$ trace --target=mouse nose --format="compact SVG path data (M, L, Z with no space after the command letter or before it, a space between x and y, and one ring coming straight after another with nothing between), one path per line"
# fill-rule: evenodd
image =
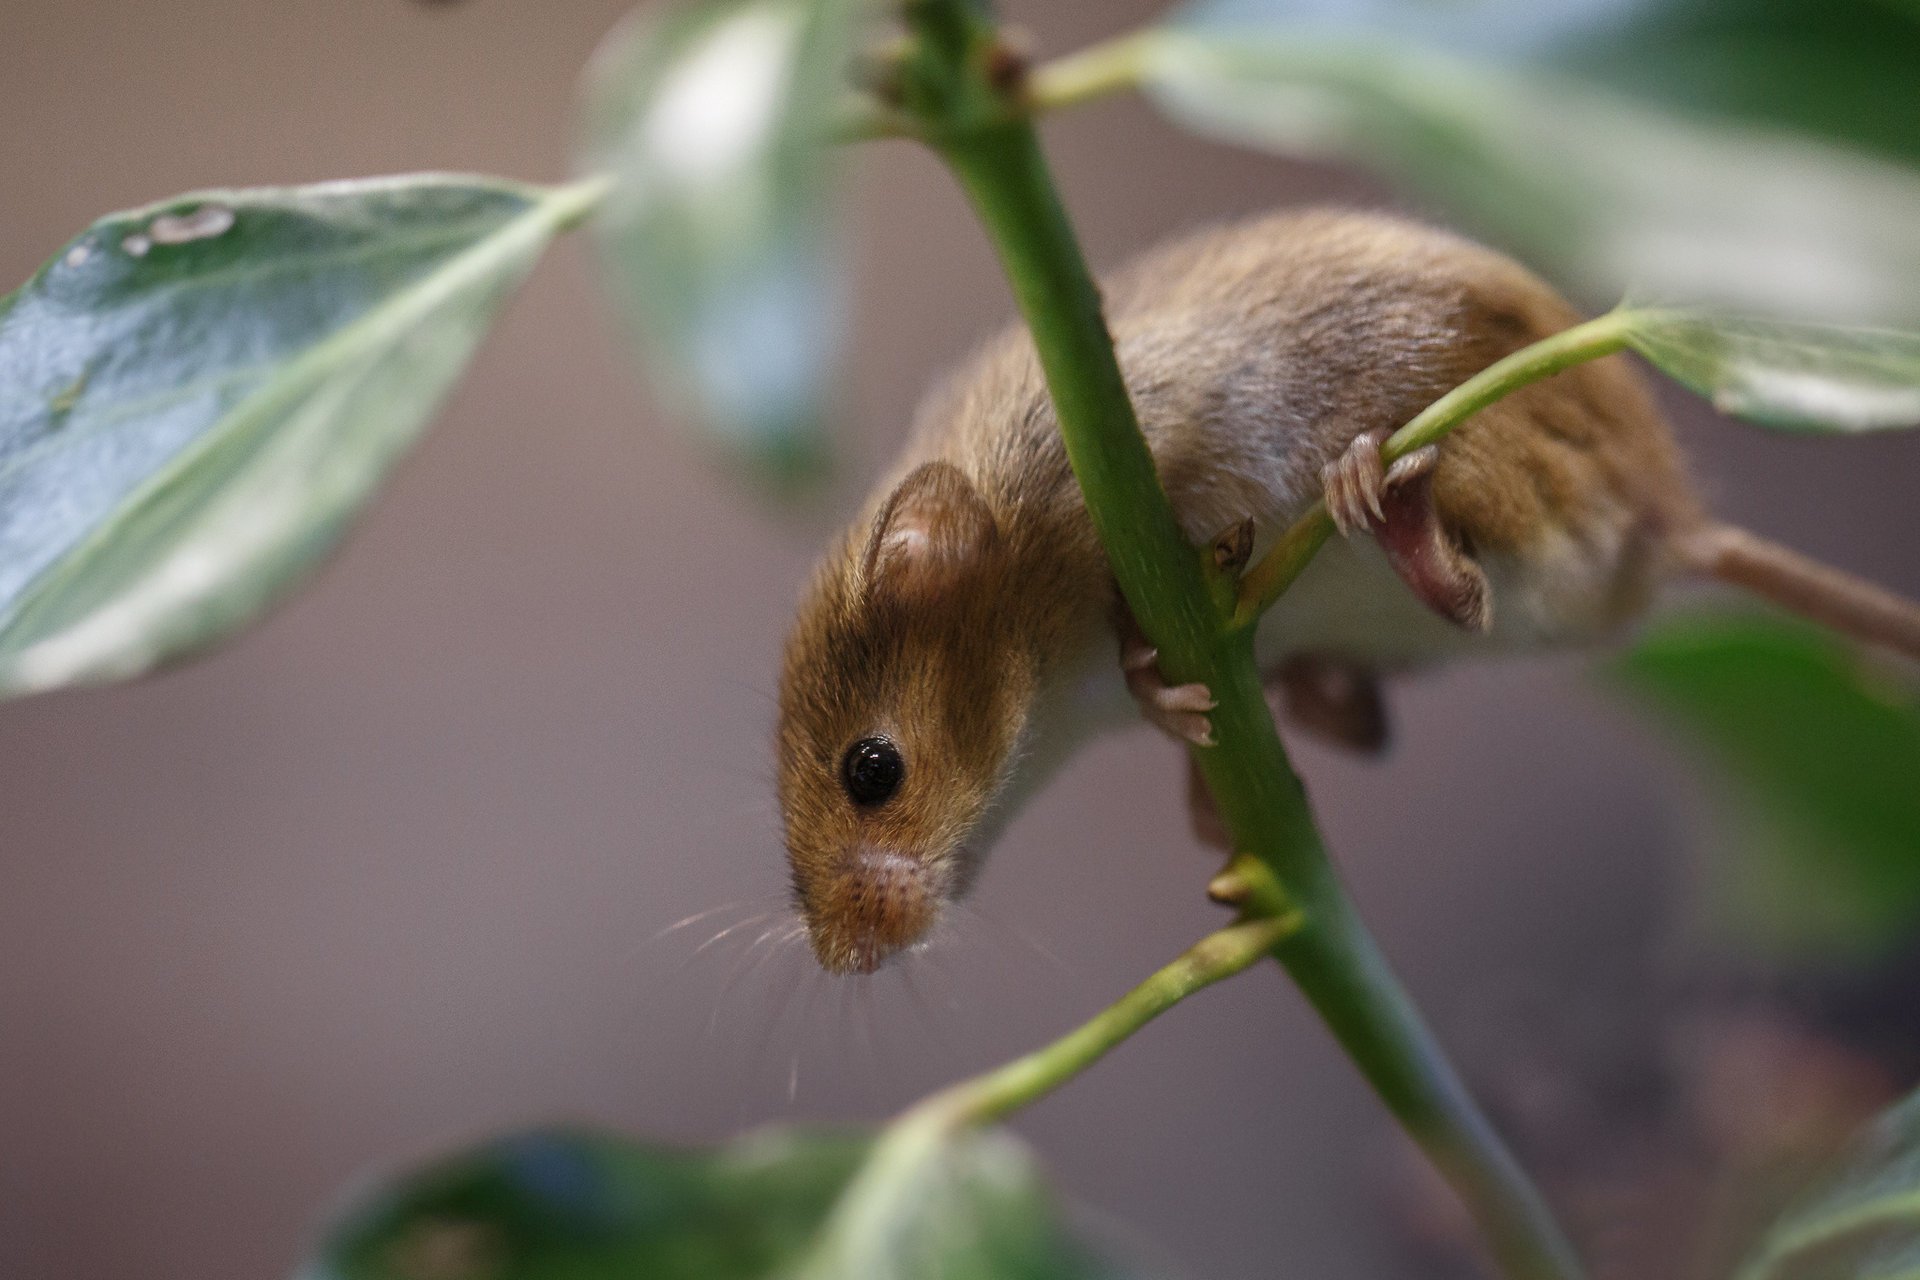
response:
M939 896L933 875L921 861L895 850L865 847L856 852L850 880L849 906L855 923L850 969L859 973L872 973L889 957L921 940L935 920Z

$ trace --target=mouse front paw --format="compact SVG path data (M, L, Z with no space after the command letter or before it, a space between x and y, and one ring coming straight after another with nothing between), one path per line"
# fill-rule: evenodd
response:
M1324 497L1328 513L1343 536L1351 537L1355 530L1372 534L1397 574L1426 605L1464 630L1484 634L1492 625L1491 586L1483 569L1441 521L1434 500L1434 472L1440 458L1438 445L1428 444L1386 466L1380 453L1391 432L1377 429L1358 436L1343 453L1323 470Z
M1430 475L1438 461L1438 447L1429 444L1388 465L1383 462L1382 449L1392 432L1376 429L1359 435L1335 461L1323 468L1322 479L1325 502L1339 532L1349 537L1356 531L1375 531L1389 519L1388 496Z
M1146 639L1124 603L1119 607L1118 632L1120 644L1120 663L1128 689L1147 719L1175 740L1201 746L1215 745L1209 714L1217 705L1207 685L1200 683L1169 685L1158 667L1158 652Z

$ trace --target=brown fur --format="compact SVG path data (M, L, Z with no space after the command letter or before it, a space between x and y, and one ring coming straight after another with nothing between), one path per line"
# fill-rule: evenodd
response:
M1012 772L1037 699L1050 681L1108 632L1112 581L1065 456L1036 357L1023 329L998 337L926 404L901 467L819 569L789 640L781 690L780 793L796 893L820 960L831 970L867 969L926 930L940 902L964 890L982 852L967 843ZM1509 260L1454 236L1381 215L1317 212L1271 217L1208 231L1146 255L1110 283L1108 309L1120 360L1169 494L1196 543L1249 516L1271 537L1318 497L1321 471L1362 431L1395 427L1493 361L1579 320L1547 286ZM1433 482L1440 519L1467 551L1525 561L1546 530L1563 530L1601 562L1602 596L1570 634L1619 621L1645 601L1663 535L1697 519L1671 438L1631 369L1616 358L1578 367L1508 398L1463 426L1446 443ZM962 573L936 536L886 540L890 494L931 462L945 487L965 478L976 500L940 499L969 522L991 521L954 542L971 548ZM902 746L908 779L893 802L858 811L839 790L839 759L852 741L879 732ZM905 548L902 571L936 585L900 596L865 580L872 547ZM875 851L890 854L883 888L874 886Z

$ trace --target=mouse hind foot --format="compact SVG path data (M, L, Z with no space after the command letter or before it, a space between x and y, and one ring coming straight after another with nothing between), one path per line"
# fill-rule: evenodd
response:
M1268 702L1285 722L1335 746L1367 756L1379 756L1388 748L1391 734L1379 674L1364 665L1316 653L1291 656L1267 675Z
M1124 600L1117 602L1115 627L1119 641L1119 660L1128 690L1148 721L1178 741L1201 746L1215 745L1209 714L1217 704L1208 687L1202 683L1170 685L1158 667L1158 652L1145 637Z
M1327 656L1309 654L1292 657L1269 672L1265 682L1266 699L1273 714L1285 723L1330 744L1368 756L1378 756L1388 748L1391 734L1380 678L1370 667ZM1232 840L1195 763L1189 757L1187 777L1187 809L1192 832L1204 847L1232 853Z

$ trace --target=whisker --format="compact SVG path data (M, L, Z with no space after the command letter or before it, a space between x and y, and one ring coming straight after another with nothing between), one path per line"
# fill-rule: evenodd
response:
M940 1027L932 1009L917 982L913 971L915 966L910 963L899 965L902 988L921 1028L934 1039L938 1048L948 1055L956 1054L955 1047Z
M722 929L695 948L681 967L683 969L701 954L726 938L744 928L749 928L765 922L775 913L769 911L760 913Z
M812 1014L820 992L823 973L816 965L795 969L795 974L805 973L808 977L806 995L801 1007L798 1024L793 1031L794 1047L789 1064L787 1106L795 1106L800 1080L800 1059L806 1043L806 1034L813 1024ZM798 984L796 979L794 986L788 988L782 1008L790 1006L792 997Z
M622 968L630 965L651 947L655 946L699 923L737 911L747 911L756 907L767 908L759 913L760 918L765 918L771 911L784 905L784 896L777 894L765 894L754 897L734 899L692 914L658 929L637 941L619 949L613 959Z
M777 946L767 946L770 940L782 932L783 922L777 921L764 930L741 953L715 999L714 1009L708 1021L707 1035L711 1036L721 1008L744 978L761 970L769 959L778 952ZM791 926L787 924L786 929L791 933Z
M849 1006L851 995L851 983L843 978L836 983L837 993L837 1008L835 1019L838 1028L843 1029L847 1026L850 1017Z
M770 1061L769 1052L783 1023L793 995L804 975L804 970L796 966L786 970L783 976L776 978L769 1012L759 1019L759 1026L740 1065L744 1078L737 1120L743 1119L754 1095L759 1094L764 1080L763 1067Z
M664 927L653 934L646 941L647 945L656 943L669 936L702 921L724 912L746 906L757 905L755 900L738 899L695 913Z
M1071 980L1077 980L1080 975L1070 964L1025 931L971 903L955 902L950 905L974 924L998 935L1002 940L1011 942L1045 962L1060 975Z
M863 1064L870 1079L879 1076L879 1066L876 1048L873 1012L874 988L870 977L862 975L852 980L855 987L853 994L855 1036L860 1050Z

